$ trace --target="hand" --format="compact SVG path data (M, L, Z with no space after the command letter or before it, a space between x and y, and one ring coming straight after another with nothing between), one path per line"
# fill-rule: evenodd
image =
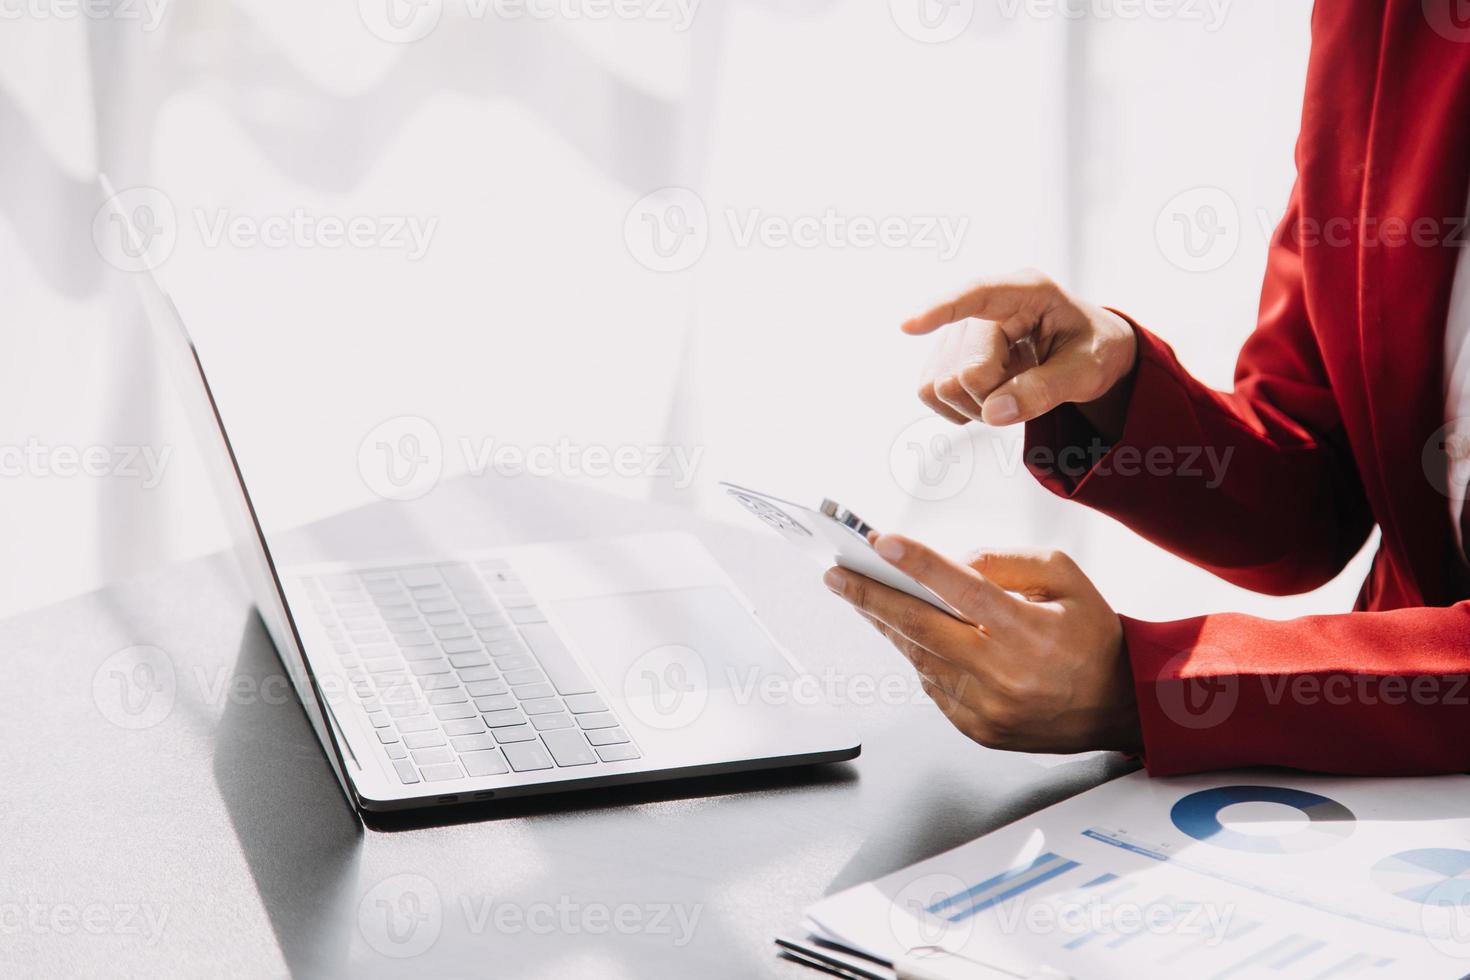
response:
M831 568L823 579L830 589L852 604L914 664L926 692L956 728L975 741L992 748L1031 752L1068 753L1099 749L1139 752L1142 743L1135 696L1120 620L1074 562L1064 554L982 552L967 568L907 538L886 534L873 539L882 558L928 587L977 626L968 625L924 602L845 569Z
M972 420L998 426L1030 421L1065 403L1078 403L1089 420L1112 442L1121 436L1130 378L1137 355L1137 341L1132 327L1118 315L1076 299L1042 274L1028 272L977 284L964 293L903 324L905 333L925 335L949 324L958 324L943 333L924 371L919 390L919 398L945 419L962 425Z

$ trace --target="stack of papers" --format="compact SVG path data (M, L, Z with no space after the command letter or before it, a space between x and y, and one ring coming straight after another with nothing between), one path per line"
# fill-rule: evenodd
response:
M1162 780L1137 773L1106 784L935 858L829 897L807 910L805 939L784 942L789 955L850 977L1062 977L1095 978L1198 977L1284 980L1456 978L1470 974L1470 776L1382 779L1307 776L1272 771L1231 773Z

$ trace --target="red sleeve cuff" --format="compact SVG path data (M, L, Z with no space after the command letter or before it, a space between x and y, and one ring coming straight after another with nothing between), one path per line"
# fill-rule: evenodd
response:
M1116 443L1110 446L1074 405L1064 405L1026 425L1023 462L1035 478L1055 494L1096 507L1121 489L1113 486L1179 463L1173 456L1180 444L1178 422L1193 415L1188 396L1177 380L1181 369L1172 351L1164 342L1121 312L1115 311L1133 327L1138 341L1138 358L1124 430Z

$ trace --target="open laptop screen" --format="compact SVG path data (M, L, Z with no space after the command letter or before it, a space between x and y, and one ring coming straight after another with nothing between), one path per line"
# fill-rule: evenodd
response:
M196 348L170 296L164 291L151 266L132 276L138 288L151 333L182 401L189 425L202 456L233 541L235 551L260 616L295 687L300 700L348 800L355 806L359 805L345 766L341 739L331 722L324 692L302 651L300 638L286 602L271 553ZM102 175L98 180L124 230L133 230L131 216L123 212L109 181Z

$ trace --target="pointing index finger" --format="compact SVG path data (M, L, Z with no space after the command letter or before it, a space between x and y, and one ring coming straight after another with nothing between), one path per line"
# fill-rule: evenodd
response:
M1039 275L986 281L976 284L963 293L902 324L903 332L913 335L928 334L948 324L968 318L977 318L999 322L1010 320L1026 310L1044 290L1051 288L1050 281Z

